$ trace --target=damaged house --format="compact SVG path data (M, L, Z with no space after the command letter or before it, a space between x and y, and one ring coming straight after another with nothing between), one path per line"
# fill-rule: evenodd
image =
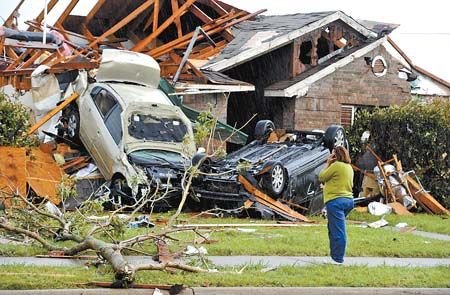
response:
M412 96L413 83L417 84L418 71L422 80L439 90L438 95L448 96L450 89L449 84L423 70L419 71L397 46L393 46L387 35L396 27L395 25L370 22L357 21L340 11L273 16L258 16L255 21L247 21L235 26L233 31L235 38L222 50L220 54L200 68L204 71L217 71L239 80L255 85L255 91L250 93L231 93L227 105L227 122L231 125L241 126L254 114L258 114L258 119L271 119L278 128L307 130L318 128L324 129L331 124L351 125L356 111L361 108L402 104ZM254 124L250 124L245 130L250 135Z

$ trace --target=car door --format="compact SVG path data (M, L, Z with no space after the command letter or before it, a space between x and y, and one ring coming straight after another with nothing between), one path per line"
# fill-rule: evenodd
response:
M103 86L95 86L90 93L90 98L87 98L83 103L87 115L85 119L85 132L90 141L90 147L89 151L93 157L105 178L109 179L112 177L114 164L118 162L120 157L120 146L122 138L122 131L121 118L122 108L112 91Z

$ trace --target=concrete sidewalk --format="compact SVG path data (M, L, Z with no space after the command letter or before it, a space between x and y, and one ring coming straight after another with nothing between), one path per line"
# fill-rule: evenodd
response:
M319 295L358 295L360 294L371 295L446 295L450 293L450 289L440 288L360 288L338 287L266 287L262 288L248 287L220 288L192 288L186 289L180 294L185 295L246 295L250 294L263 295ZM30 290L8 291L0 291L0 295L54 295L58 294L65 295L129 295L133 294L140 295L149 295L153 294L153 289L62 289L58 290ZM162 294L170 294L166 291L161 290Z
M327 257L313 256L206 256L215 266L240 266L248 264L260 264L265 267L294 266L303 266L322 265ZM353 266L366 266L370 267L383 266L396 266L419 267L450 266L450 258L405 258L383 257L346 257L344 265ZM73 259L43 258L31 257L0 257L0 265L22 264L26 265L49 266L83 266L89 260ZM126 259L131 263L152 263L157 264L150 257L142 256L127 256Z

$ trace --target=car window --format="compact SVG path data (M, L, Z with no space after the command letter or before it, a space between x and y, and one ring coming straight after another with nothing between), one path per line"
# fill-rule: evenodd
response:
M119 104L116 104L111 110L108 114L104 121L105 123L106 128L107 128L116 144L120 144L119 143L122 137L122 126L121 117L122 109Z
M98 109L104 118L107 116L108 112L112 110L115 105L117 104L117 100L115 99L113 95L104 89L101 89L93 99Z

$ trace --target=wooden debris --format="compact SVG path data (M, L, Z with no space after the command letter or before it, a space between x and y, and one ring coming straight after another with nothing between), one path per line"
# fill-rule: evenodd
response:
M244 175L239 175L238 178L239 182L241 182L245 189L256 198L257 201L273 210L278 213L291 218L294 219L306 222L310 222L310 220L303 215L294 210L278 201L276 201L267 195L251 184L252 183L243 176Z
M420 184L411 177L412 176L407 175L406 178L408 185L413 197L418 201L421 206L436 214L443 214L450 215L450 212L444 207L430 194L424 190Z
M180 63L173 60L168 63L167 55L186 48L196 26L189 26L191 31L184 31L180 18L188 14L194 24L200 24L205 33L199 36L198 41L204 40L206 36L213 36L217 45L208 49L204 48L205 44L200 41L194 49L195 58L200 61L196 64L204 64L208 59L217 54L230 42L234 39L230 27L242 21L251 19L266 10L249 13L219 1L187 0L171 0L169 5L160 0L145 0L138 6L131 5L132 0L125 1L123 7L128 10L119 17L115 15L114 7L110 1L98 0L86 16L82 17L76 32L69 31L68 27L75 30L71 13L79 0L71 0L62 7L63 11L53 26L48 26L61 40L60 44L50 43L44 44L38 41L26 42L9 38L1 38L0 50L5 56L4 60L6 67L0 76L0 86L10 84L21 90L31 90L31 74L35 68L34 64L50 66L48 73L55 73L78 69L90 69L98 67L99 53L99 46L104 44L112 47L121 48L126 48L125 42L133 44L131 50L146 53L161 61L161 73L168 78L173 77ZM180 77L189 81L202 76L202 72L192 63L188 60ZM43 32L43 10L31 20L24 20L29 26L28 31ZM9 16L4 25L9 28L17 29L14 24L14 15L18 14L22 0L14 12ZM111 20L107 23L98 20L111 13ZM52 9L58 0L51 0L47 8ZM125 34L128 38L119 38L115 35L120 31L121 36ZM18 48L28 48L20 54L16 53ZM170 32L171 25L177 29L174 33ZM83 45L78 45L80 39L87 42ZM97 37L98 32L103 32ZM130 7L136 7L133 11Z
M58 195L58 187L63 176L63 172L56 164L51 155L42 151L38 148L30 149L27 154L27 148L0 147L0 153L5 156L0 163L0 198L6 207L11 207L11 198L19 194L23 196L27 195L26 187L27 183L33 191L40 197L45 198L58 205L61 201Z
M389 205L393 210L394 213L398 215L407 216L412 216L413 214L406 209L401 203L397 202L392 202L394 203L388 203L388 207Z

